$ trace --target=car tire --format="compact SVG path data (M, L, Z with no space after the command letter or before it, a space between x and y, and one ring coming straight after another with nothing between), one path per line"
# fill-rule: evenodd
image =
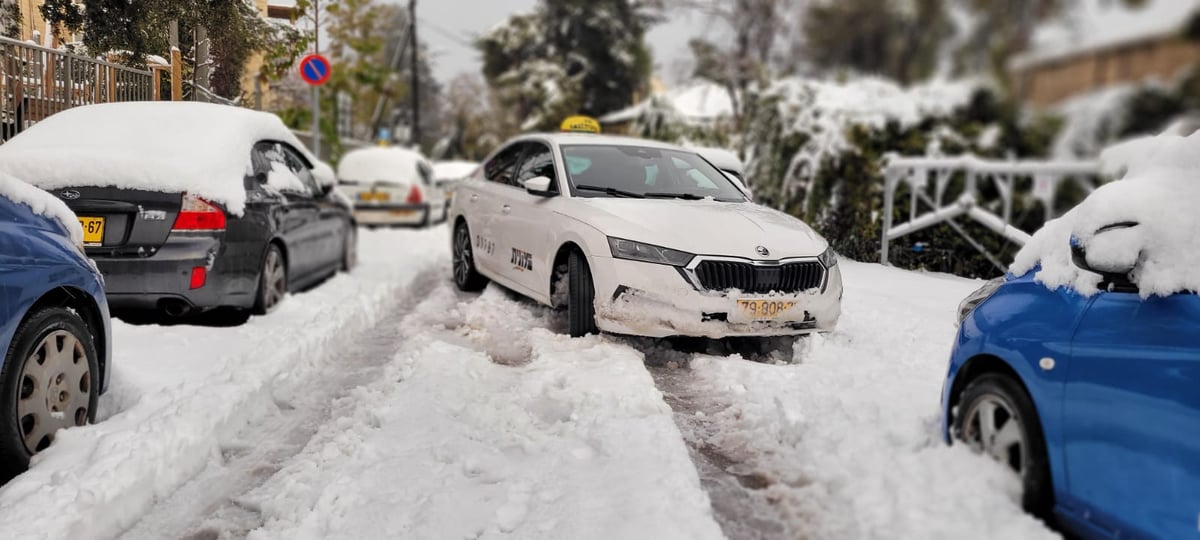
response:
M595 306L594 302L595 292L593 280L584 255L577 251L572 251L568 258L568 329L570 337L581 337L598 331L595 321Z
M472 243L469 229L466 222L456 224L452 249L453 265L453 275L455 283L458 289L465 292L477 292L483 290L489 282L487 278L478 273L474 264Z
M341 270L344 272L349 272L358 265L358 260L357 229L352 223L348 223L346 231L344 235L343 252Z
M978 452L984 453L1009 467L1022 478L1022 504L1025 510L1043 519L1051 519L1054 500L1045 440L1034 404L1019 383L1010 376L997 373L989 373L974 379L961 393L954 425L954 437ZM991 429L982 426L987 411L991 412ZM1005 430L1011 423L1016 431L1009 433ZM983 431L990 431L990 437Z
M252 312L256 315L264 315L274 310L287 291L287 278L286 261L279 246L274 243L269 243L259 274L259 282Z
M0 482L5 482L28 468L31 457L51 444L58 429L83 425L94 421L100 382L97 353L92 335L79 315L67 309L55 307L41 309L28 316L15 332L0 372ZM70 349L70 357L62 355ZM60 352L54 356L48 352Z

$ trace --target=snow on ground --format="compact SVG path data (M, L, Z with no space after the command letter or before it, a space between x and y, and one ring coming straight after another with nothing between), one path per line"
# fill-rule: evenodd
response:
M708 442L725 455L739 462L737 472L766 482L761 495L779 511L792 538L1039 538L1053 535L1020 509L1017 480L999 465L971 453L963 446L947 447L938 437L939 395L954 334L955 307L979 282L944 276L918 274L872 265L843 262L846 289L843 315L837 331L796 343L793 363L776 365L701 355L689 362L695 393L705 394L716 406L708 421Z
M435 289L400 327L406 344L378 382L352 392L353 412L321 430L302 453L245 501L261 510L267 523L249 538L646 538L717 538L721 536L679 433L638 352L604 337L573 340L552 330L556 320L546 310L512 298L494 286L478 297L457 294L448 282Z
M371 323L427 267L445 259L448 236L444 228L430 231L362 232L360 243L360 265L349 275L340 275L311 291L290 296L270 315L255 318L237 328L134 326L114 320L114 368L109 393L101 398L101 423L61 432L51 448L35 457L31 469L0 489L0 530L8 538L104 538L114 536L134 523L156 500L165 497L203 469L220 444L254 416L268 409L272 385L310 372L318 362L334 361L330 355ZM403 246L404 258L397 258L397 246Z

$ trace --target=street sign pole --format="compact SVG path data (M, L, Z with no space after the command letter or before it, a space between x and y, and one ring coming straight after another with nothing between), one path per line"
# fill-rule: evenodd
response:
M312 152L321 160L321 144L320 121L320 98L319 93L320 91L318 86L312 86L311 90L312 122Z

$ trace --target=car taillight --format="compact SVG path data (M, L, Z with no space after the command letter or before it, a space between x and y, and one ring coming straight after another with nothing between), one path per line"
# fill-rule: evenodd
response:
M226 226L226 217L223 211L211 203L199 197L188 194L184 194L180 211L172 228L174 230L207 230L211 231L224 230Z
M412 186L408 194L406 201L409 204L419 204L423 201L423 197L420 188L416 186Z

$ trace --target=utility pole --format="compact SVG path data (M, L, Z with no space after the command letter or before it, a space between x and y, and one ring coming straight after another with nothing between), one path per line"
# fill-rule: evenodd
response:
M410 36L411 40L410 46L411 60L411 80L412 114L411 144L419 148L421 138L419 97L420 91L419 82L419 66L418 62L419 54L417 28L417 0L410 0L409 4L411 28Z
M207 30L203 25L197 25L194 31L196 46L195 50L196 62L193 77L194 92L192 97L193 101L209 101L208 95L211 82L211 67L210 42Z

